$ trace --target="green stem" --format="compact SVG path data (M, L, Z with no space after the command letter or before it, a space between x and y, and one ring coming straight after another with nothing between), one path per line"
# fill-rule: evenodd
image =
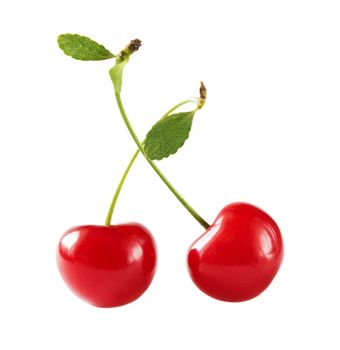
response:
M137 149L130 161L118 185L114 195L106 217L105 225L110 225L111 223L113 212L118 199L120 193L126 178L132 166L140 151Z
M196 98L192 98L185 100L177 104L170 109L165 113L161 119L165 118L166 117L172 113L174 111L180 107L184 105L189 103L193 103L197 105L197 103L198 103Z
M112 216L119 196L124 183L129 172L135 160L140 152L139 148L137 150L129 162L128 166L124 172L115 192L106 217L105 225L110 225L112 220ZM164 114L162 118L164 118L180 107L184 105L189 103L193 103L197 104L197 100L196 98L192 98L183 101L177 104L170 109Z
M131 136L135 142L139 150L143 155L147 161L169 189L176 197L180 202L197 221L206 229L210 226L183 198L176 190L162 173L152 160L148 158L144 151L142 144L139 140L130 123L122 103L121 97L119 92L115 91L115 95L118 106L119 109L126 126Z

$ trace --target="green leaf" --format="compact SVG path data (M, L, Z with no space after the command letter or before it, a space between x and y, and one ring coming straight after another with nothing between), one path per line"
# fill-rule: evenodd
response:
M75 59L89 61L96 61L110 59L115 57L112 53L103 46L96 42L85 36L81 36L77 34L63 34L58 36L58 41L59 47L63 50L66 55L70 56Z
M177 152L180 147L183 146L189 135L191 128L193 119L195 112L191 111L192 112L186 112L169 115L163 118L156 123L148 133L144 142L144 149L148 157L153 160L160 160L169 156Z
M119 62L116 62L115 66L111 68L109 72L111 80L112 80L116 94L121 92L122 83L123 71L125 66L128 62L128 61L127 57L126 59Z

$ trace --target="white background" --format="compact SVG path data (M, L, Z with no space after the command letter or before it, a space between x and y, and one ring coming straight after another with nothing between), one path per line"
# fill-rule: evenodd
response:
M0 122L1 181L0 185L1 349L198 349L309 349L339 349L339 277L339 199L340 39L339 2L323 0L249 1L130 1L13 1L0 2L0 85L1 89ZM142 39L143 47L131 59L125 75L123 98L137 133L142 137L153 123L171 106L183 99L197 94L199 81L204 80L208 90L207 105L196 115L190 140L177 155L161 162L160 167L186 199L210 222L224 205L234 201L247 201L263 208L279 223L285 240L285 258L281 270L268 290L252 301L235 304L216 301L201 293L190 280L185 265L186 249L203 230L168 191L142 158L137 161L122 192L113 222L140 221L153 232L159 248L159 265L153 284L138 301L117 309L97 309L78 299L64 285L56 268L55 251L58 239L65 230L74 225L103 223L113 191L135 147L124 127L113 98L113 90L107 72L113 62L78 62L64 56L57 46L56 35L66 32L88 35L116 53L135 37Z

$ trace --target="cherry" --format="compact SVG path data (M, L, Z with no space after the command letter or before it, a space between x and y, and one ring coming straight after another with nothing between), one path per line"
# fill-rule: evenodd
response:
M74 293L86 301L98 307L111 307L120 306L132 302L141 296L150 285L156 270L156 245L150 232L143 226L137 223L130 223L111 226L99 226L91 225L74 227L67 231L60 240L57 251L57 261L60 272L65 282Z
M272 281L279 269L283 258L283 243L279 228L273 219L261 209L246 203L234 203L224 207L208 230L194 242L189 249L187 259L189 272L194 283L205 293L214 298L224 301L236 302L245 301L255 297L264 291Z

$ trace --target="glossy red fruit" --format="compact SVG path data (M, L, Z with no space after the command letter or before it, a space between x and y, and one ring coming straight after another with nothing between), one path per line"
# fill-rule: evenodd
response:
M202 236L197 239L190 247L188 253L188 268L192 279L199 289L214 298L224 301L236 302L245 301L255 297L265 290L274 278L280 267L283 257L283 242L279 228L273 219L261 209L246 203L233 203L223 208L213 223Z
M155 273L157 256L155 242L150 232L140 224L133 223L110 226L81 226L72 228L63 235L59 243L57 253L57 261L60 272L65 282L74 293L89 303L99 307L111 307L120 306L132 302L142 295L149 286Z

